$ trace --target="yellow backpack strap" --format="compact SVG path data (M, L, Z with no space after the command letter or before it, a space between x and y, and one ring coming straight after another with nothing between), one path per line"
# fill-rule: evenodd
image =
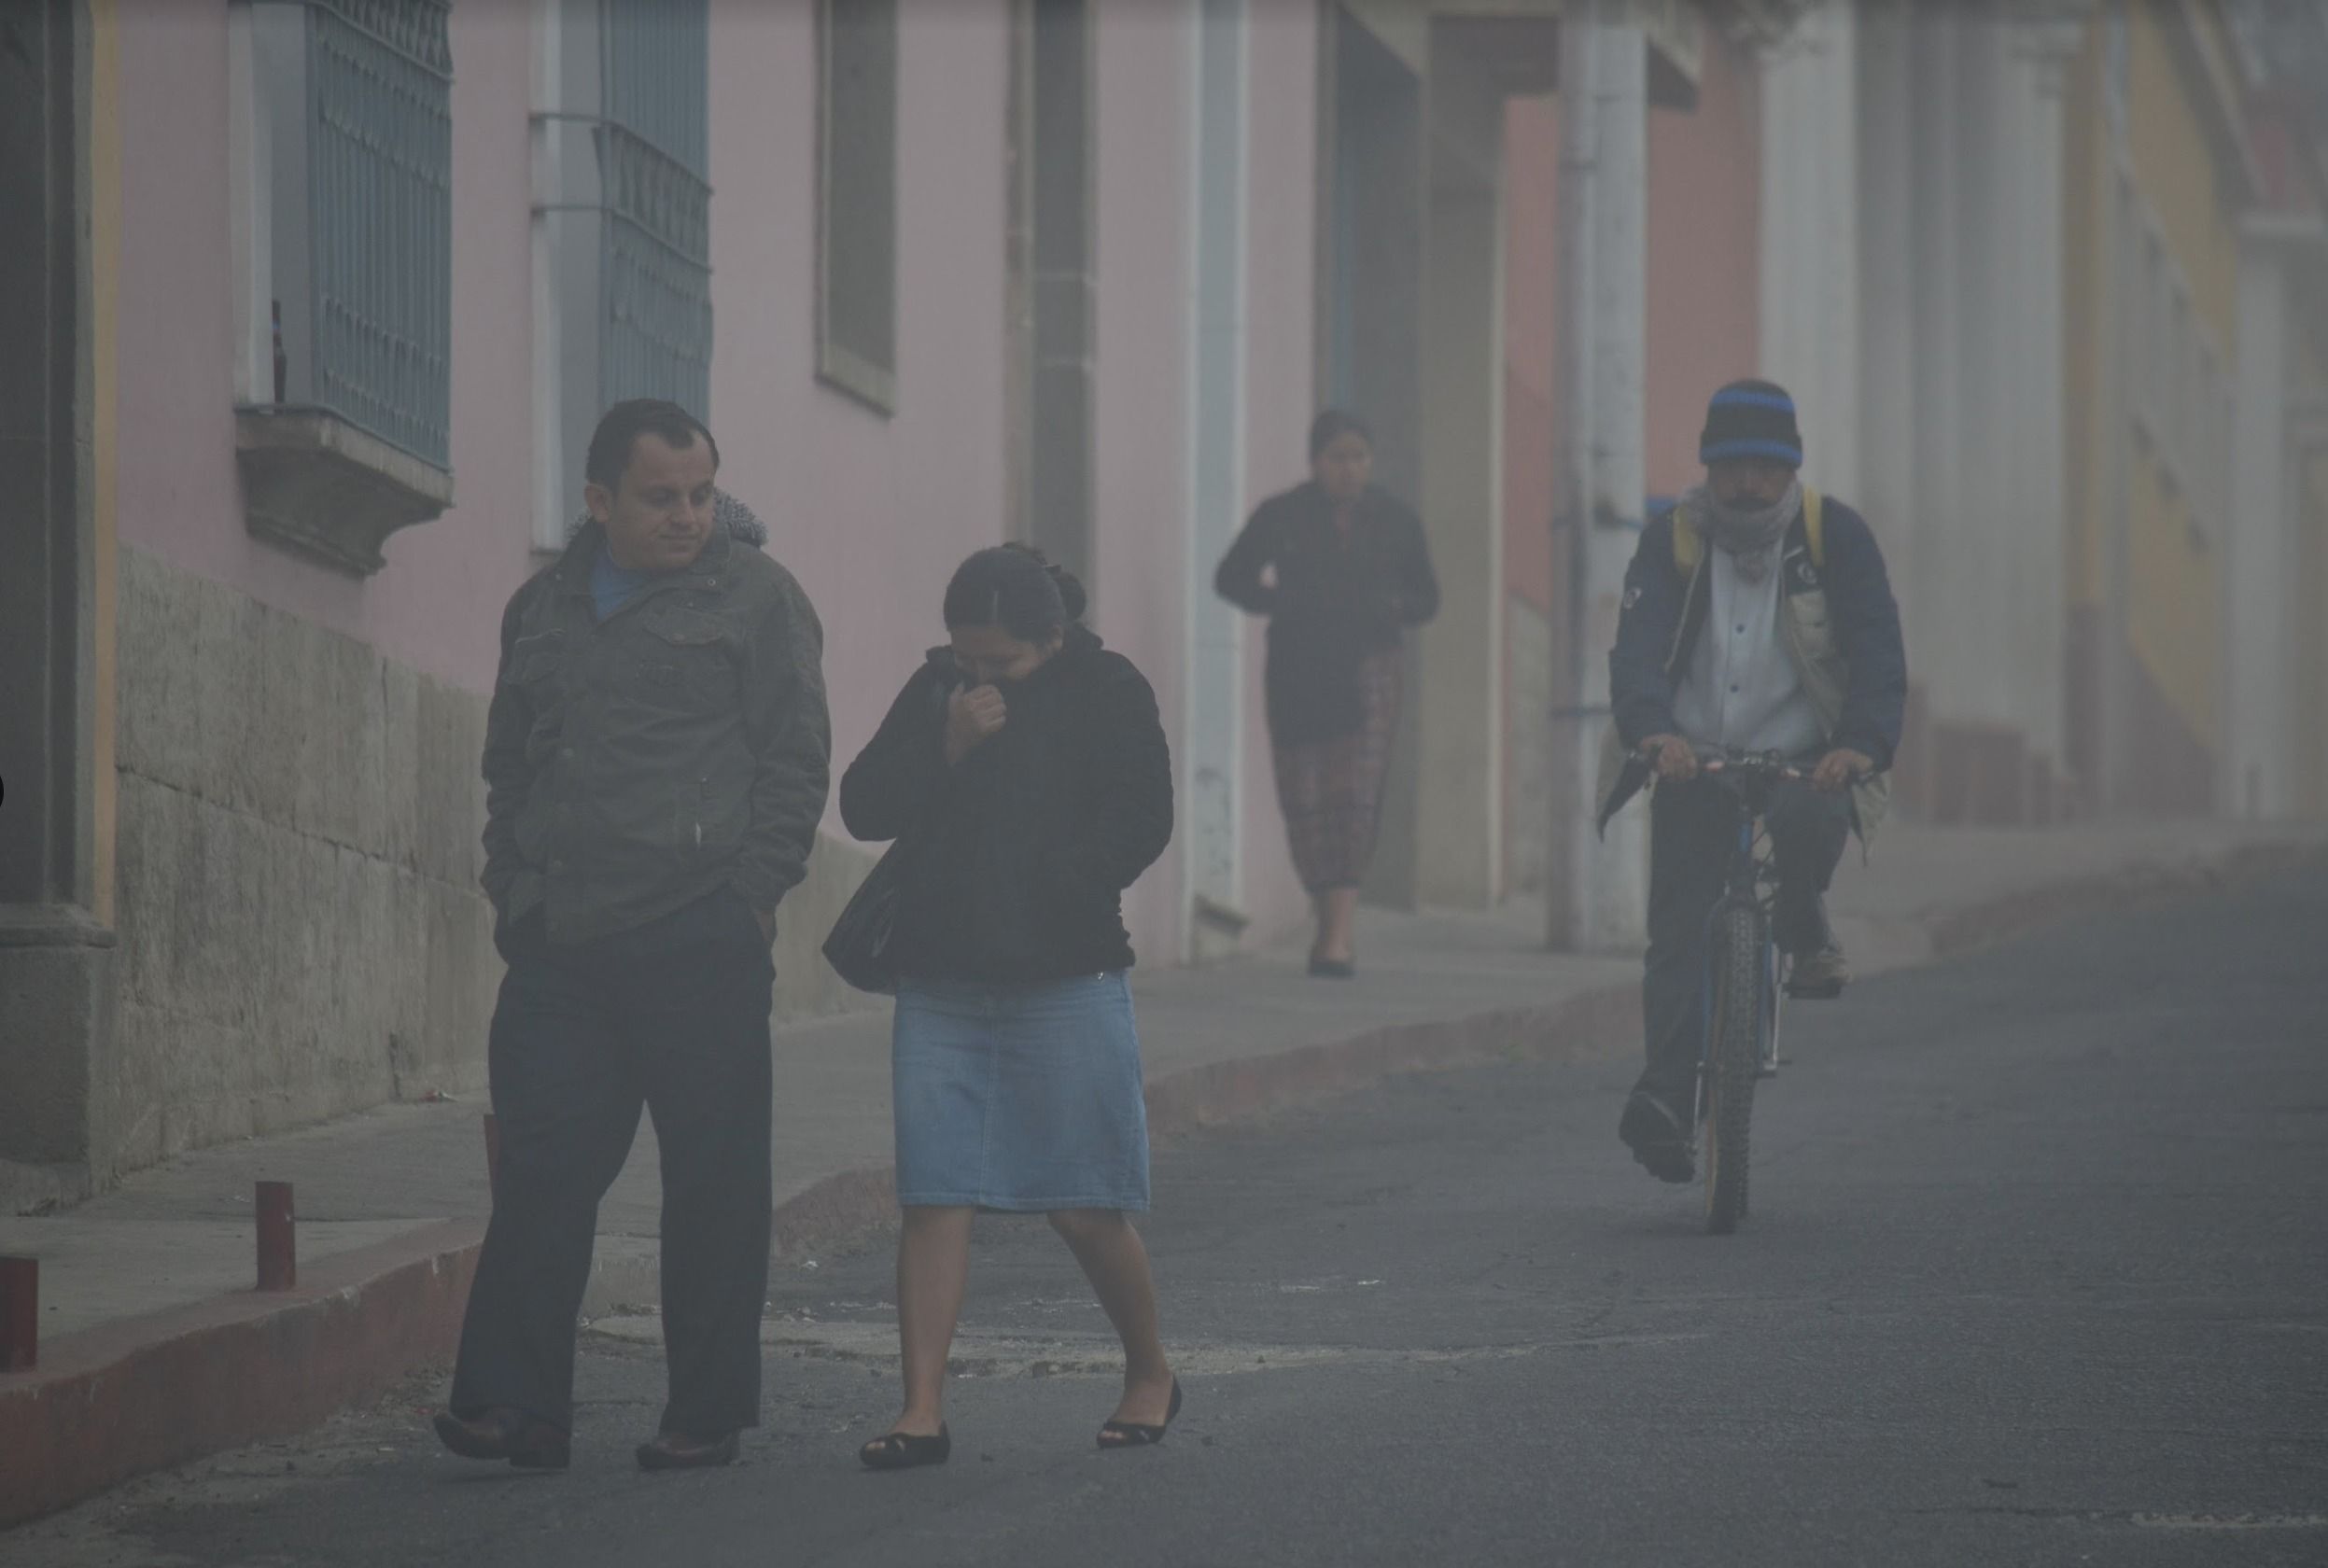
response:
M1673 553L1676 568L1686 579L1694 573L1702 553L1703 544L1700 533L1686 508L1676 506L1673 511Z

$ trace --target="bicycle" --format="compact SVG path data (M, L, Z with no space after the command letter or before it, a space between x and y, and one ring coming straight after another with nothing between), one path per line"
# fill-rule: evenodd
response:
M1699 773L1721 788L1737 810L1734 846L1720 894L1707 917L1706 968L1701 992L1704 1025L1693 1127L1704 1128L1703 1169L1708 1232L1730 1235L1747 1212L1753 1096L1759 1081L1777 1074L1781 1021L1791 960L1777 948L1773 927L1778 877L1763 821L1774 789L1784 781L1807 781L1810 776L1777 754L1732 751L1702 757Z

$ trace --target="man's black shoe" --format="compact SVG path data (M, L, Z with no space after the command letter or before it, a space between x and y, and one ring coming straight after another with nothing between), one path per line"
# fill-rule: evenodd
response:
M460 1418L448 1409L438 1412L432 1422L441 1441L448 1449L463 1458L487 1462L506 1462L517 1469L565 1470L570 1463L570 1436L567 1432L506 1407L495 1407L470 1419Z
M1686 1123L1662 1098L1645 1089L1635 1089L1628 1101L1620 1125L1620 1137L1632 1150L1636 1161L1663 1182L1678 1184L1693 1181L1696 1175L1693 1152Z
M736 1463L740 1452L740 1433L733 1431L711 1439L700 1439L681 1434L666 1433L636 1450L639 1468L648 1472L722 1467Z

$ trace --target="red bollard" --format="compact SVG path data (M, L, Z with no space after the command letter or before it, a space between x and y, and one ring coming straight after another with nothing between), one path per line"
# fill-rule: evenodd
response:
M488 1171L489 1191L498 1193L498 1180L500 1158L500 1138L496 1115L488 1112L483 1115L484 1137Z
M36 1259L8 1256L0 1258L0 1374L33 1370L37 1363L38 1263Z
M263 1292L288 1291L296 1285L295 1225L292 1185L288 1183L259 1182L256 1189L258 1256L258 1289Z

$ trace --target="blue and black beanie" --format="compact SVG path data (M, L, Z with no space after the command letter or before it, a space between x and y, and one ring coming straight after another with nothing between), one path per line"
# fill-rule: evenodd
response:
M1701 441L1700 458L1705 464L1738 458L1764 458L1800 468L1802 462L1802 446L1793 399L1781 386L1762 380L1739 380L1727 385L1713 394Z

